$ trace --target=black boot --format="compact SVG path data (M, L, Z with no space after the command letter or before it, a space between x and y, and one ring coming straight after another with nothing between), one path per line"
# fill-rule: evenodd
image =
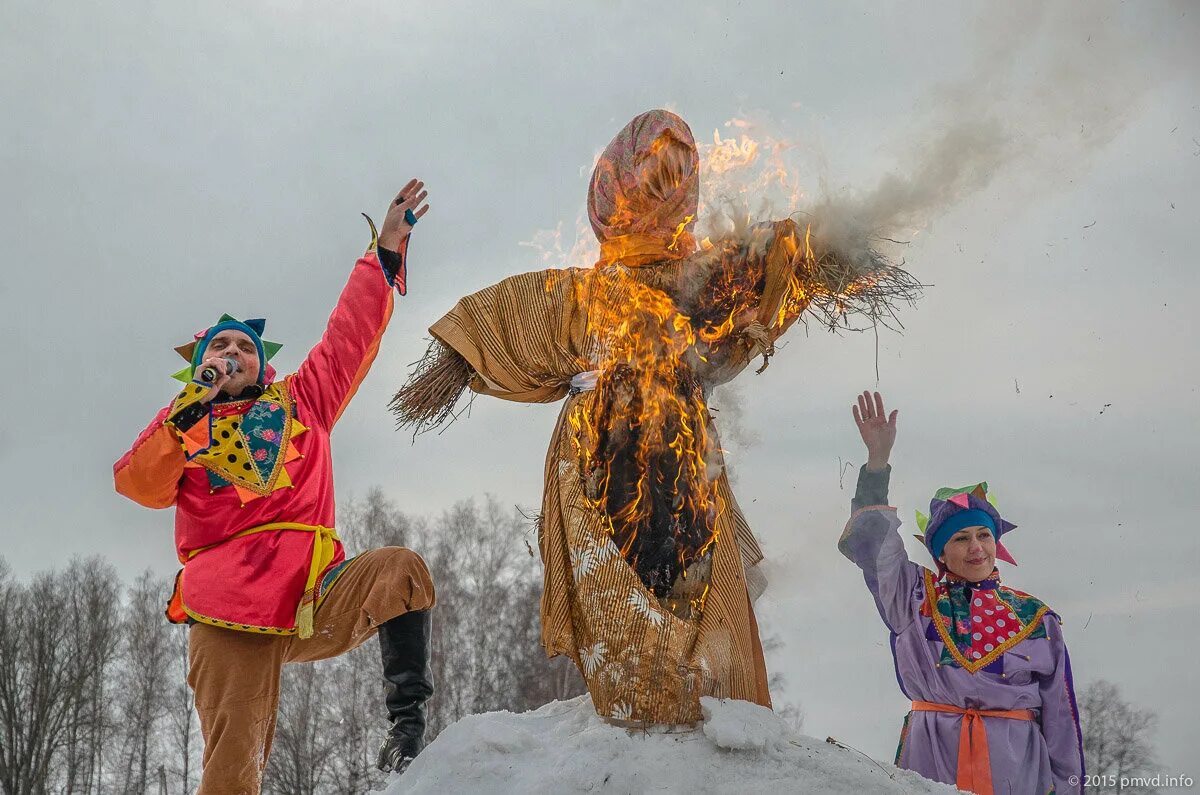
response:
M402 773L424 746L425 719L424 705L433 692L432 674L429 665L429 649L431 626L430 610L423 610L402 614L380 625L378 635L381 649L386 693L385 701L392 725L380 749L377 764L379 770Z

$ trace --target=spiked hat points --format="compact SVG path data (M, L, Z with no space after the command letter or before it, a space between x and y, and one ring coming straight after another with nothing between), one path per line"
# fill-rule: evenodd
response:
M989 495L987 482L959 488L940 488L931 500L929 515L917 511L917 525L921 532L916 538L924 544L937 561L946 538L939 538L939 531L956 530L966 526L991 526L996 540L996 557L1016 566L1016 562L1001 542L1001 537L1017 526L1000 516L993 496ZM968 516L952 519L965 512L971 512ZM967 519L970 524L961 524Z
M260 370L257 378L260 385L266 381L273 380L274 370L268 363L283 346L279 343L263 340L262 335L265 331L265 319L259 318L240 321L228 314L223 314L214 325L196 333L191 341L182 345L175 347L175 351L188 362L187 366L172 375L175 379L187 384L195 378L195 370L202 360L204 351L213 337L221 331L233 329L246 333L255 344L259 352Z

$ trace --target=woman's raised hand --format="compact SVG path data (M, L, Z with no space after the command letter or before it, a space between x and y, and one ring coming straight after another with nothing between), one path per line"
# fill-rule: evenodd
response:
M864 391L857 399L857 405L852 407L853 416L863 441L868 451L867 469L875 471L887 468L890 453L895 441L897 429L896 422L898 411L893 409L889 417L886 413L882 396L879 392Z

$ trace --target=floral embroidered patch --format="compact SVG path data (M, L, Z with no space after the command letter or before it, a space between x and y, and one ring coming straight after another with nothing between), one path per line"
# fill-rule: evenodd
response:
M295 405L284 381L270 385L258 399L214 405L209 418L207 443L195 450L188 463L189 467L203 467L207 472L210 489L214 490L229 486L235 487L243 502L269 495L279 489L291 486L292 482L284 465L300 456L293 443L294 437L308 429L295 419Z

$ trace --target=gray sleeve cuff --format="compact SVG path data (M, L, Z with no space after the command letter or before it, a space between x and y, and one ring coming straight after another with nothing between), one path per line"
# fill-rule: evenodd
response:
M888 504L888 492L891 470L890 464L883 470L875 472L867 470L865 463L859 470L856 492L851 505L852 512L867 506Z

